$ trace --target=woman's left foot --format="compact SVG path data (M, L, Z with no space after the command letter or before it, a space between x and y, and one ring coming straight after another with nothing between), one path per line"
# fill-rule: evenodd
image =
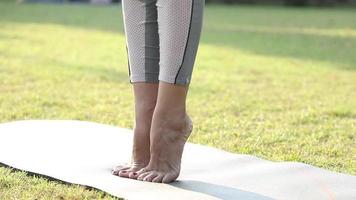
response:
M146 167L142 169L137 172L137 180L147 181L151 182L162 183L169 183L177 179L178 175L179 176L181 164L181 159L184 147L185 144L192 131L193 127L192 121L189 116L185 113L179 116L171 113L169 114L154 114L154 118L153 118L150 136L151 143L150 152L151 155L149 163Z

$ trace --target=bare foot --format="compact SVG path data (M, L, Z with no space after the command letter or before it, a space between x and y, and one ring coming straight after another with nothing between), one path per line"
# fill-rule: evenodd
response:
M117 166L112 169L112 174L122 177L128 178L133 178L132 176L136 172L148 165L150 158L150 153L149 128L146 130L140 130L136 128L134 130L134 135L133 146L131 162L130 164L126 164L120 165ZM131 173L131 177L130 176Z
M181 164L181 159L185 143L192 132L193 126L192 122L189 116L185 113L184 115L179 117L176 115L169 114L171 115L155 115L152 123L151 134L151 158L149 164L144 168L140 170L136 173L137 179L138 180L161 183L169 183L175 180L179 176Z
M131 163L118 166L113 169L112 172L115 175L128 178L138 178L134 176L136 172L144 167L149 163L150 157L150 132L153 113L154 112L157 99L158 89L158 84L150 83L135 83L133 85L135 100L135 122L133 144Z

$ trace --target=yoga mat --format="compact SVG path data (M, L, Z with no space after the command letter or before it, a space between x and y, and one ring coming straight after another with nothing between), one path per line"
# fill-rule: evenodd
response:
M235 154L209 147L195 144L187 143L183 154L181 174L175 182L168 184L144 182L111 175L111 169L118 164L130 161L132 144L132 130L90 122L70 120L25 120L0 124L0 163L5 166L10 166L17 169L39 174L66 182L93 187L119 197L127 199L162 200L186 199L193 200L228 199L259 200L282 199L301 199L306 200L339 199L356 200L356 176L334 172L306 164L295 162L277 162L261 159L255 156L240 154Z

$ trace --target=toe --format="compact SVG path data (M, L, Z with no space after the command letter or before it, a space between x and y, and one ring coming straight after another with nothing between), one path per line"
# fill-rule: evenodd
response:
M162 183L170 183L174 181L177 177L177 175L170 173L166 173L168 174L165 174L162 180Z
M133 171L134 172L130 172L129 174L129 178L133 179L137 179L139 175L138 173Z
M117 166L116 166L111 169L111 173L115 175L118 175L120 170L126 170L131 168L126 165L119 165Z
M139 175L145 173L149 171L150 170L145 169L147 168L143 168L137 171L137 172Z
M153 180L152 178L152 182L159 183L161 183L164 176L164 174L160 174L162 173L158 174L158 176L156 176Z
M119 172L123 170L127 170L131 168L130 167L126 167L122 166L123 167L116 167L112 169L112 174L117 175L119 175Z
M139 176L137 177L137 181L138 180L142 181L146 176L150 174L150 172L146 172L139 174Z
M158 175L158 173L154 171L151 171L150 174L149 174L146 176L145 177L143 180L144 181L151 182L153 178L157 177Z
M129 176L130 171L128 170L120 170L118 175L121 177L123 177L128 178Z

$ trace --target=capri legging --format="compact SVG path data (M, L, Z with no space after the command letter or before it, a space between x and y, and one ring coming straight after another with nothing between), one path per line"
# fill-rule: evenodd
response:
M128 59L128 71L130 79L130 83L139 82L151 82L155 83L162 81L174 84L186 85L190 83L194 64L197 52L202 27L203 11L205 0L122 0L125 35L126 35L126 47Z

